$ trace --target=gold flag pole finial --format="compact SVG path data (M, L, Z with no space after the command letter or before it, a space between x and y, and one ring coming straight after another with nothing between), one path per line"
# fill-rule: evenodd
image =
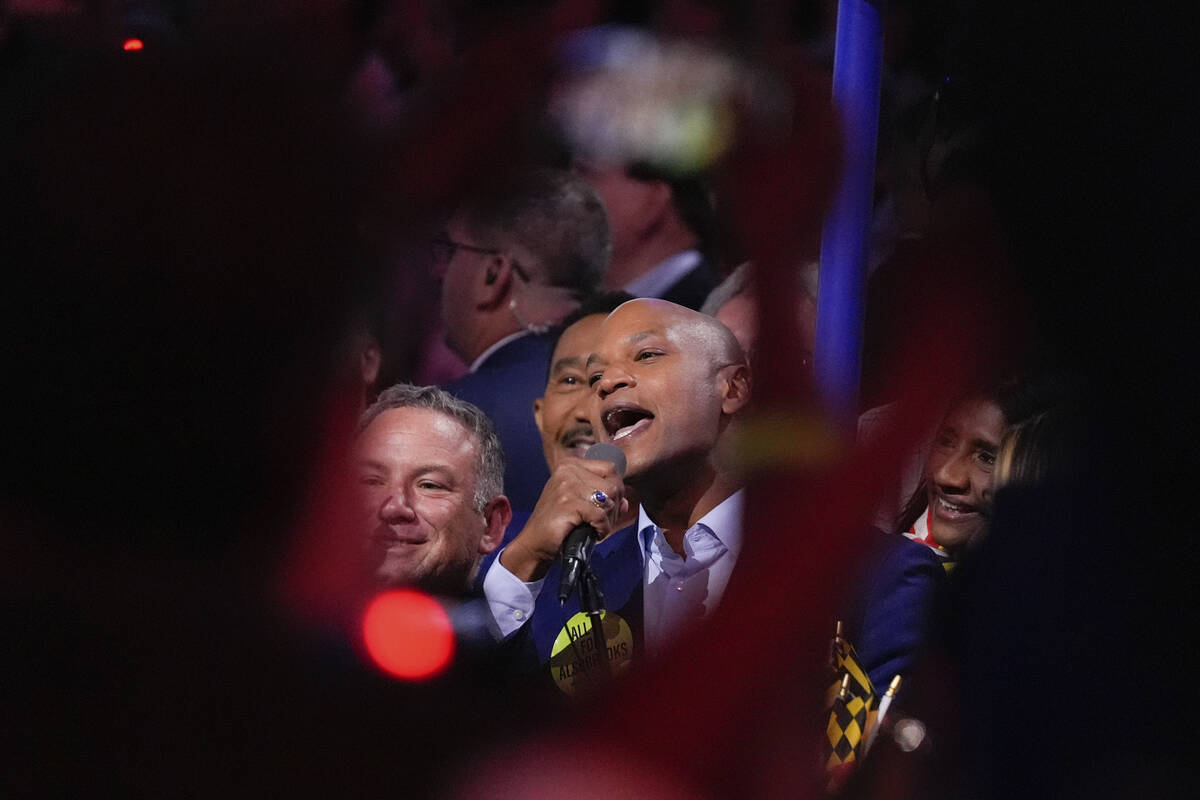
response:
M881 698L874 722L868 735L864 749L864 755L869 750L882 726L886 714L901 683L901 676L897 673L892 679L887 690Z

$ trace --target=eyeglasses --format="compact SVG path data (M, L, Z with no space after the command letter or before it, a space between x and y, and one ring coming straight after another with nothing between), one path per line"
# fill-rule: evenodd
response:
M500 255L502 251L494 249L478 247L455 241L444 235L440 235L433 238L430 243L430 253L435 264L443 265L452 260L457 250L461 249L470 252L486 255ZM514 270L520 279L527 283L531 282L530 276L516 260L509 258Z

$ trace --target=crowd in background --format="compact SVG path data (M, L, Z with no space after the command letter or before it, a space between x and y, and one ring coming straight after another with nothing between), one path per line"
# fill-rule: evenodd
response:
M402 0L276 4L7 0L0 8L0 204L5 447L0 505L11 718L0 741L14 795L74 792L87 785L136 795L283 791L413 796L815 796L821 792L828 642L839 619L877 690L904 676L890 726L839 791L850 797L1125 795L1192 786L1194 549L1191 272L1196 240L1196 146L1185 125L1193 29L1170 7L1079 12L1055 3L888 2L859 397L850 431L823 404L812 363L820 328L820 233L841 172L840 122L830 98L836 4L447 2ZM371 664L360 637L362 607L381 587L418 586L443 600L458 637L456 661L429 682L393 681ZM547 677L579 668L559 639L586 604L587 574L561 603L559 544L582 522L599 531L592 570L639 657L569 703ZM460 486L419 479L431 512L399 500L389 484L419 449L450 455ZM417 518L471 538L404 539ZM582 457L599 444L616 444L629 464ZM899 720L921 722L924 738L905 738Z

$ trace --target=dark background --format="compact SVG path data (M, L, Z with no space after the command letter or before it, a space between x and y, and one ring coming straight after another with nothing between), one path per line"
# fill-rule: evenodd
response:
M431 686L389 683L363 663L345 618L290 608L276 589L327 455L323 445L354 418L342 349L348 320L381 287L409 287L390 296L402 332L390 342L394 373L414 368L431 300L421 279L395 276L393 238L376 234L382 218L412 241L474 181L489 180L497 162L536 146L524 105L543 85L544 4L509 3L468 6L457 45L466 66L444 78L411 70L409 80L431 92L417 115L383 140L364 141L342 112L343 90L379 11L371 3L246 7L196 3L153 4L142 18L120 4L73 5L78 13L35 18L7 6L0 41L0 375L0 417L8 424L0 461L0 567L4 572L4 782L20 795L114 787L125 795L341 792L430 796L482 749L520 740L534 719L546 730L557 717L531 695L512 703L503 676L487 658L467 658ZM895 5L911 12L913 69L967 86L957 108L986 121L988 134L972 170L995 210L994 240L1004 248L1003 281L1021 306L1020 324L990 326L986 335L1080 378L1097 468L1089 483L1017 508L1014 529L967 602L966 692L992 700L963 706L965 780L978 796L1112 794L1190 781L1198 664L1191 631L1196 598L1195 405L1197 192L1196 29L1182 3L1094 5L982 1ZM818 4L699 3L698 27L715 26L746 47L817 40L830 12ZM762 780L739 772L755 760L732 757L702 771L701 788L722 797ZM725 690L759 703L771 694L746 671ZM621 2L604 17L654 22L655 9ZM148 44L135 60L115 45L134 29ZM699 702L688 706L683 724L721 718ZM933 337L913 357L933 362L944 356ZM934 291L913 316L941 313ZM647 705L639 718L682 712ZM738 730L716 729L709 739L737 739Z

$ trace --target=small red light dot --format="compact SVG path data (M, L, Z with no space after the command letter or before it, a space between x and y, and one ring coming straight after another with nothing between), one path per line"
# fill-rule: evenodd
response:
M137 38L131 38L124 41L122 47L126 51L136 51L141 50L145 47L143 41Z
M414 590L398 590L384 593L375 598L366 610L363 620L363 636L368 653L380 668L394 677L412 681L421 681L435 677L447 668L454 656L455 642L451 621L442 606L430 596Z

